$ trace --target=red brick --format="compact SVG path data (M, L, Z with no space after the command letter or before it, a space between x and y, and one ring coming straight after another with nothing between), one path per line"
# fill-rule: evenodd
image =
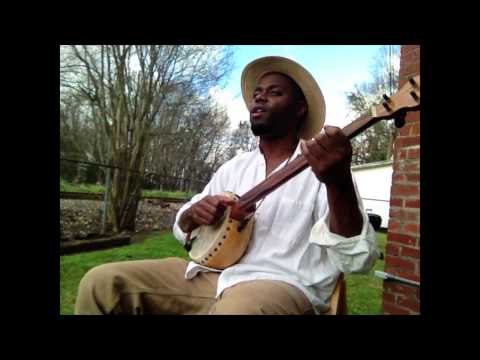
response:
M400 254L400 248L398 245L387 243L386 246L386 254L395 256L399 256Z
M404 57L401 59L403 62L402 64L412 65L416 65L419 69L420 61L420 53L419 48L411 48L410 50L404 53Z
M406 297L419 300L420 298L420 289L416 287L405 285L400 284L386 281L385 283L384 281L384 293L397 294L401 294Z
M405 210L404 212L405 220L409 221L416 222L418 223L420 220L420 213L417 211L407 211Z
M417 239L409 235L401 234L390 232L390 228L389 230L388 237L388 241L392 241L397 242L408 245L413 245L414 247L417 243Z
M401 209L397 208L390 207L389 216L390 220L391 219L399 220L399 214Z
M407 125L408 124L418 124L419 126L420 116L420 112L418 111L412 111L407 114L405 120ZM419 133L418 131L417 136ZM409 128L412 129L412 127ZM418 128L419 130L419 127Z
M412 125L413 124L407 123L399 130L399 135L397 139L401 137L407 137L409 136Z
M420 251L418 248L402 247L401 248L401 255L403 256L415 258L420 258Z
M408 47L402 46L401 55L401 70L405 69L405 66L417 66L419 69L420 61L420 49L418 46L412 47L414 46L410 46Z
M383 298L385 302L394 303L395 303L395 295L393 294L384 292L383 294Z
M407 65L412 67L417 66L417 64L419 60L419 55L414 51L413 51L406 54L405 55L402 59L402 65L406 66Z
M411 61L412 57L415 57L417 63L419 61L420 51L420 45L403 45L401 48L401 59L402 63L404 62Z
M394 206L403 207L403 199L399 198L391 198L390 201L390 206Z
M413 137L419 137L420 135L420 118L418 114L419 113L413 112L407 115L405 119L405 125L401 128L399 130L399 134L398 138Z
M394 267L403 269L408 270L413 272L415 269L415 263L409 260L404 259L387 254L385 258L385 264L389 266L390 267Z
M420 134L420 123L418 122L417 122L410 124L412 126L410 126L408 135L411 136L419 136ZM416 121L420 120L419 119L419 116L418 118Z
M390 207L389 217L397 220L412 221L418 221L419 219L419 212L417 211L411 211L405 210L401 208L399 209Z
M385 314L400 315L409 315L410 313L410 311L406 309L399 307L396 305L389 302L384 302L383 305L383 310Z
M405 307L415 312L420 312L420 305L419 301L407 298L401 297L401 296L397 298L397 304L403 307Z
M415 199L417 200L406 200L405 205L406 208L420 208L420 199Z
M407 175L403 174L398 174L394 173L392 177L392 182L394 183L398 183L405 182L407 179Z
M416 162L408 163L404 165L404 171L409 173L414 172L419 172L420 170L420 165L418 161Z
M406 50L401 53L401 57L402 65L404 64L408 64L412 63L415 59L415 53L413 49L408 49L410 50L404 49Z
M408 64L401 64L404 65L400 72L400 77L406 77L407 79L407 81L409 77L417 75L419 72L419 64L411 63L410 64L406 63Z
M417 211L412 211L410 212L406 211L406 220L411 221L419 222L420 220L420 213Z
M395 184L392 186L391 193L393 195L405 196L418 195L419 193L419 186L417 185L401 185Z
M419 145L420 143L420 136L406 136L404 137L398 137L395 142L395 146L401 148L411 146Z
M401 226L401 223L398 221L391 219L390 218L388 225L388 229L389 233L391 230L392 232L395 231L400 230Z
M414 233L412 234L418 235L420 232L420 225L417 223L408 223L404 225L404 231L408 233Z
M420 175L419 173L413 174L406 174L405 176L407 180L407 181L412 182L419 182L420 180Z
M410 159L418 159L420 156L420 148L415 148L417 149L409 149L407 154L407 158Z

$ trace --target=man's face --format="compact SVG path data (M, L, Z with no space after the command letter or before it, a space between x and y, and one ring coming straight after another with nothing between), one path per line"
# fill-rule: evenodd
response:
M291 132L296 132L298 127L298 121L300 121L301 109L303 105L305 112L305 103L300 101L298 95L295 90L295 86L289 78L277 73L271 73L262 77L256 87L253 94L249 105L251 128L255 136L263 136L273 138L278 138L286 135Z

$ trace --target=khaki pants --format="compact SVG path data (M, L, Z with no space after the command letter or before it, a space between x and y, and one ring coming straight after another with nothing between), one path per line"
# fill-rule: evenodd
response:
M105 264L91 269L81 280L75 308L75 314L210 314L314 314L312 306L304 294L293 286L280 281L262 280L242 282L225 290L219 299L215 298L219 273L202 272L189 281L184 278L188 262L177 257L158 260L129 261Z

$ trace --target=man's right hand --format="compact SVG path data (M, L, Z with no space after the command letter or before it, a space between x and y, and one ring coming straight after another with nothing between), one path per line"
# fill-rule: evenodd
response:
M199 226L204 225L211 225L219 221L227 206L235 204L235 200L223 195L217 195L213 196L207 196L193 205L182 214L179 221L180 228L185 232L190 232Z

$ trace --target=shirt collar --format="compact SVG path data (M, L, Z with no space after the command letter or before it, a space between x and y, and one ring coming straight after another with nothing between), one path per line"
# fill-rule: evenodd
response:
M292 159L296 158L299 155L301 155L301 149L300 144L302 140L303 139L299 139L299 140L293 154L291 158ZM255 148L254 153L255 155L259 156L263 156L263 153L260 148L259 144L258 142L258 146Z

